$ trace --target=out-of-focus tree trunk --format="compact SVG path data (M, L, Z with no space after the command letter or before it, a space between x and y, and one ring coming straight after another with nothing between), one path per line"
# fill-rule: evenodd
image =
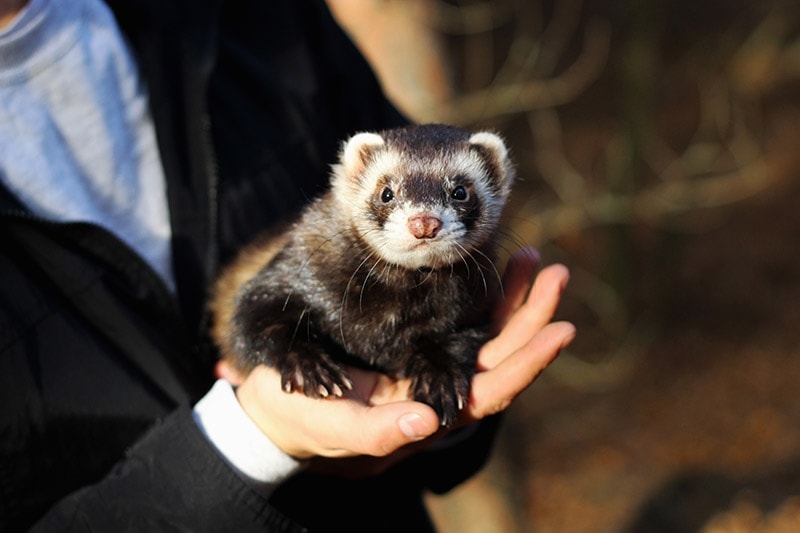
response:
M326 0L337 21L347 32L365 56L378 76L387 95L400 110L413 120L420 121L425 120L425 110L433 109L453 98L453 88L446 53L441 34L431 23L436 18L436 4L427 0Z

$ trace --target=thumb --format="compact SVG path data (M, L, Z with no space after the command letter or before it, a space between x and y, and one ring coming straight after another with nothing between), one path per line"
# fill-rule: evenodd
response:
M387 456L405 445L422 440L434 434L439 428L439 420L434 410L427 405L417 402L403 401L370 407L361 412L362 419L353 422L345 431L357 429L357 433L351 435L352 441L345 444L342 448L373 456Z

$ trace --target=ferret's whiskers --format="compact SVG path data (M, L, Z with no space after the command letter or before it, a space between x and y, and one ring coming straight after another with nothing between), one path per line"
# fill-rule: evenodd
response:
M474 256L472 252L476 252L481 253L477 249L469 250L465 247L459 243L458 248L463 251L466 256L474 263L484 288L484 292L487 296L489 292L488 285L482 266L478 260ZM462 258L466 266L467 262L466 258ZM481 254L485 256L486 258L485 254Z
M370 268L365 278L364 279L362 291L361 290L359 301L359 310L363 311L362 305L364 292L366 292L366 288L370 277L374 274L376 267L381 263L381 259L377 258L374 263ZM370 258L377 254L372 253L374 254L370 254ZM372 283L378 283L377 279Z
M456 242L456 251L461 261L464 265L466 270L466 274L467 278L471 278L471 272L470 267L468 262L464 256L464 254L469 255L469 251L460 243ZM453 261L453 266L455 263Z
M420 282L415 286L421 286L425 284L433 275L434 270L428 270L424 278L420 280Z
M317 253L321 252L324 247L332 242L341 235L346 234L346 230L341 230L325 237L317 247L310 251L295 274L294 278L295 282L291 284L291 287L284 302L283 311L287 308L290 299L293 295L295 291L294 287L298 287L303 286L299 277L307 268L312 259ZM315 288L315 289L311 296L316 296L320 288Z
M487 261L488 265L494 273L495 276L498 282L502 297L505 298L505 295L503 289L502 275L501 275L496 266L494 261L488 256L484 253L476 249L475 252L481 256Z
M298 318L289 343L290 348L294 343L303 321L305 317L310 317L309 310L310 312L310 307L306 306L301 312ZM306 319L307 327L307 333L310 338L310 319Z
M355 279L359 271L363 266L374 254L369 252L354 270L348 281L344 290L340 304L339 319L339 330L343 345L346 351L348 350L344 330L344 316L351 285ZM363 297L364 287L362 286L359 298L359 308L361 308L361 298Z

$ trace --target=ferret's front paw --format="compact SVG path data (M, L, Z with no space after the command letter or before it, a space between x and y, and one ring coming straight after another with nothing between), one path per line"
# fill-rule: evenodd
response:
M430 405L436 412L439 417L442 426L449 427L455 423L459 413L468 403L472 376L454 369L446 372L439 369L429 369L416 375L412 380L412 386L413 399Z
M325 353L317 353L311 354L297 351L293 351L284 355L279 362L278 367L281 377L281 384L284 391L288 393L298 390L307 396L315 398L325 398L331 396L339 397L343 396L345 390L353 390L352 382L347 376L344 370Z

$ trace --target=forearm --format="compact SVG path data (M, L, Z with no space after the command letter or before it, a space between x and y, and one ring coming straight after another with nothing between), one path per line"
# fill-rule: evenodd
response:
M228 465L198 427L189 409L181 409L159 423L131 449L124 459L98 484L85 488L65 498L35 527L33 531L72 531L83 530L106 531L153 531L168 528L190 530L271 531L293 531L295 527L267 503L266 499Z
M299 469L302 463L284 452L269 439L248 416L240 405L230 384L223 380L219 380L193 410L193 417L199 428L231 467L252 487L266 498L274 490L275 486Z

